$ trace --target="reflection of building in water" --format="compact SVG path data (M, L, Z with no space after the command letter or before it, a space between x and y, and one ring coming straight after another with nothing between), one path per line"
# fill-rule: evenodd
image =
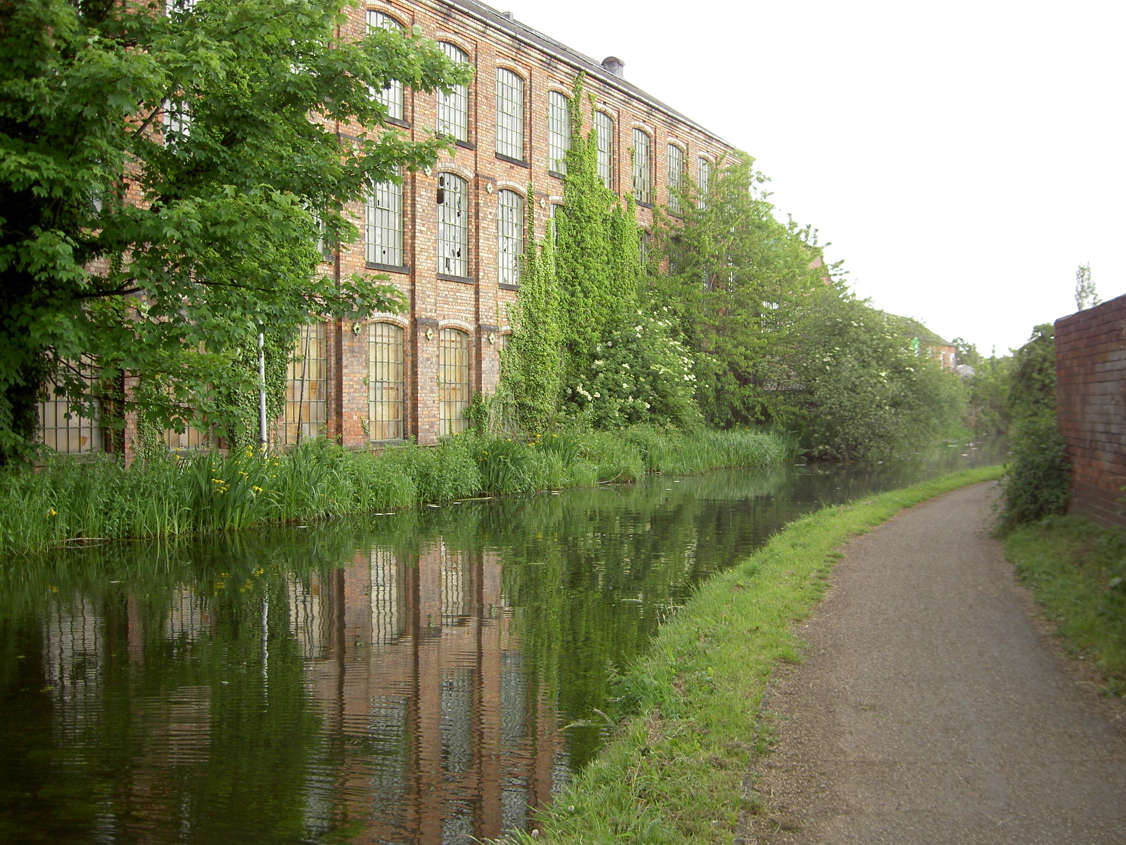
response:
M147 604L144 598L54 603L41 631L45 685L51 688L59 737L75 736L106 715L107 700L127 701L130 738L128 769L115 793L116 806L105 818L124 837L151 823L193 828L207 808L204 771L248 764L212 753L245 697L230 684L250 654L261 658L248 672L261 680L261 695L273 688L266 672L286 649L274 645L278 636L292 638L294 666L303 665L304 681L297 691L319 716L320 734L311 744L307 770L298 774L305 827L313 838L346 829L366 841L467 841L527 825L533 808L543 804L567 780L566 751L552 710L519 652L501 590L501 566L496 554L454 550L439 542L406 560L381 547L357 553L344 567L321 574L288 577L281 589L262 597L261 624L255 602L217 601L207 592L180 585L164 600ZM231 654L243 655L237 664L221 663Z
M320 582L315 578L292 594L302 600L292 605L293 630L324 646L305 650L315 656L306 675L321 706L327 735L337 737L332 747L346 749L333 789L337 792L332 823L364 823L364 841L466 842L526 825L533 808L544 803L567 778L566 754L552 708L529 688L529 680L510 631L511 618L503 603L499 560L492 554L458 552L439 542L408 564L378 547Z

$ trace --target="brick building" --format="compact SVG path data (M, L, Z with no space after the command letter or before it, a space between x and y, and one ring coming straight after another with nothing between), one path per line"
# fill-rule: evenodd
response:
M1070 511L1109 525L1126 526L1126 295L1058 320L1055 324L1056 392L1059 429L1066 443L1071 466Z
M420 94L395 84L375 93L388 108L392 125L414 141L440 132L454 139L453 151L427 172L403 173L401 184L381 184L362 205L346 209L362 234L360 242L326 248L322 272L345 279L354 273L388 278L406 297L407 313L309 325L302 333L294 350L284 415L273 427L273 445L285 447L311 437L330 436L351 449L408 439L427 445L466 426L464 413L474 394L495 392L499 377L499 354L509 330L508 311L519 289L519 261L527 236L542 237L549 217L562 198L564 157L569 140L568 101L576 75L582 72L594 109L584 104L584 131L598 131L600 175L615 194L634 197L641 229L652 226L653 206L675 204L669 188L688 177L705 187L719 157L731 148L715 135L625 80L622 61L612 56L599 63L475 0L374 0L361 8L351 7L340 37L361 37L368 26L411 31L437 42L449 57L474 67L474 82L450 93ZM99 420L67 415L65 402L52 400L42 406L43 440L62 452L100 449ZM171 449L192 449L206 444L206 436L190 429L164 438ZM533 190L537 232L525 232L529 184Z

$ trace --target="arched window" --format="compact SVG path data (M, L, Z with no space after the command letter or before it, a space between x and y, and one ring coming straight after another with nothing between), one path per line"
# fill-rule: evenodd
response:
M498 236L498 282L502 285L516 286L519 282L520 272L520 262L523 250L523 229L524 207L523 198L513 191L501 190L498 194L498 214L497 218Z
M697 183L699 195L698 204L698 208L705 208L712 168L712 164L710 160L701 156L699 159L698 178Z
M325 324L319 322L301 327L288 366L283 438L285 445L296 445L302 441L323 436L327 418L327 338Z
M642 204L650 205L652 201L651 156L651 143L649 135L641 129L633 128L633 191L635 201Z
M398 120L403 120L404 110L403 102L404 100L402 83L397 80L389 80L381 91L373 91L373 96L387 108L389 117ZM369 29L382 29L388 31L402 33L402 26L398 21L379 11L367 10L367 22Z
M683 212L679 193L684 187L685 164L683 149L673 144L669 144L667 148L667 159L668 171L667 176L668 208L671 213L679 215Z
M548 127L548 170L562 174L566 174L566 154L570 146L571 129L570 124L569 99L563 94L552 90L549 94Z
M594 126L597 136L597 162L598 174L607 188L611 188L614 172L613 164L614 154L614 146L613 139L614 123L612 118L604 112L596 112L594 116Z
M436 131L460 141L468 142L468 95L466 86L458 84L452 88L449 93L437 91L437 114ZM448 42L439 42L439 47L451 61L461 64L468 64L469 56L456 46Z
M497 153L518 160L523 160L524 138L523 113L524 97L524 80L509 69L501 68L497 72Z
M439 398L439 436L446 436L466 431L467 421L465 414L470 402L469 334L455 329L448 328L439 330L439 372L438 376Z
M398 267L403 266L403 189L401 184L393 181L387 181L378 184L368 192L365 207L365 259L367 263Z
M463 277L468 276L468 239L467 184L465 180L452 173L439 173L438 178L437 200L438 218L438 273Z
M368 438L373 441L397 440L404 437L405 374L404 361L404 331L399 325L379 321L369 327L368 384Z

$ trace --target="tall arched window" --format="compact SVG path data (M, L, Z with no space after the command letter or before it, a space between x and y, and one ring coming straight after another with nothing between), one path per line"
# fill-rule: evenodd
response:
M498 284L514 286L519 283L521 257L523 250L523 227L524 207L523 198L513 191L501 190L498 194Z
M613 171L614 145L613 141L614 123L612 118L604 112L596 112L594 116L594 126L597 137L597 162L598 174L607 188L611 188L611 183L613 179Z
M382 90L373 91L373 96L387 108L389 117L398 120L403 120L404 110L403 103L404 99L402 82L390 79ZM402 33L402 25L397 21L384 13L373 10L367 10L367 22L369 29L381 29L393 32Z
M437 114L436 131L460 141L468 142L468 94L466 86L460 84L452 87L449 93L437 91ZM439 47L451 61L461 64L468 64L469 58L467 54L456 46L448 42L439 42Z
M368 384L368 438L373 441L395 440L404 438L405 377L403 329L398 325L378 321L369 327Z
M710 160L700 156L699 161L698 178L697 182L699 195L698 204L698 208L705 208L712 168L712 164Z
M466 431L467 421L465 414L470 402L469 335L465 332L450 328L439 330L439 436L446 436Z
M286 445L296 445L302 441L323 436L327 418L327 338L325 324L319 322L301 327L288 366L287 392L285 407L283 440Z
M452 173L439 173L438 178L437 200L438 218L438 273L462 277L468 276L468 241L467 184L465 180Z
M636 202L648 205L652 203L651 159L651 143L649 135L641 129L633 128L633 165L632 169L634 198Z
M683 212L679 193L684 187L684 171L685 165L683 149L673 144L669 144L667 148L667 175L668 207L671 213L679 215Z
M524 80L509 69L501 68L497 72L497 140L496 153L523 161L524 137L523 113L524 97Z
M562 174L566 174L566 154L570 146L571 129L570 124L569 99L563 94L552 90L549 94L548 133L548 170Z
M393 181L378 183L373 190L369 190L365 206L365 261L369 263L398 267L403 266L403 189L401 184Z

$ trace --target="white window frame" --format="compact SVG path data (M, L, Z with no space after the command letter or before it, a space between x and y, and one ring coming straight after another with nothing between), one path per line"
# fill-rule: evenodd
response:
M497 127L496 150L497 154L524 162L524 79L517 73L507 68L498 68L496 80L497 94Z
M436 132L451 137L458 141L468 142L468 119L469 107L467 86L459 84L453 86L448 94L440 90L437 93L437 105ZM438 46L451 61L461 64L469 64L469 55L456 45L446 41L439 41Z
M437 214L438 273L463 278L469 277L468 201L468 185L466 180L454 173L440 172L438 176L438 193Z
M403 267L403 185L399 182L389 180L378 184L373 188L368 190L365 203L365 263L396 267Z
M571 138L570 101L566 95L557 91L550 91L548 97L548 171L566 175L566 156L570 146Z
M636 202L647 206L652 204L652 139L648 132L639 127L634 127L633 132L632 159L633 195Z
M498 192L497 228L498 232L498 283L502 285L517 286L520 280L523 237L524 198L514 191L503 189Z
M389 80L382 90L370 89L374 99L378 100L387 110L389 118L400 121L404 121L404 89L400 80ZM366 18L368 30L381 29L392 32L403 33L403 26L399 21L381 11L368 9Z

